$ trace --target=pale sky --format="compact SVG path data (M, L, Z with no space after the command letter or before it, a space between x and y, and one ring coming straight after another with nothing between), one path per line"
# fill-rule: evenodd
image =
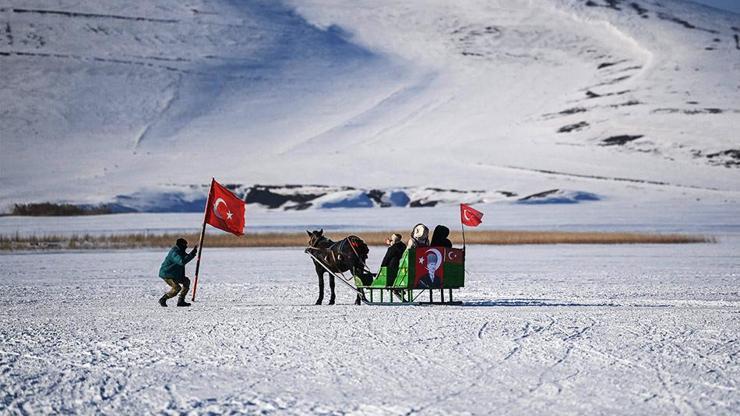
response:
M736 13L740 14L740 0L690 0L697 3L705 4L713 7L732 11Z

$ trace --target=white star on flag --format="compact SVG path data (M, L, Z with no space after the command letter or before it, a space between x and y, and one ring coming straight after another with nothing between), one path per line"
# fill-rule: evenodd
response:
M233 213L231 211L227 211L227 220L231 220L233 216Z
M423 265L424 263L424 258L422 257L419 258L419 263Z

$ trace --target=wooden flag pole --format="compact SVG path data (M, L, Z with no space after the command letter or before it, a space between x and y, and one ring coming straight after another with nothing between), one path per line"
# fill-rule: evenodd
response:
M209 190L204 210L204 214L202 228L198 245L198 250L196 264L194 283L192 296L191 301L195 302L195 298L197 289L199 270L203 248L203 245L206 227L206 220L209 207L210 203L210 198L213 185L215 178L212 178L212 181Z

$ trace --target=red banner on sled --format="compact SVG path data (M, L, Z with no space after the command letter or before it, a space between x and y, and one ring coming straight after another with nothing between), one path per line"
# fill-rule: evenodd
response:
M445 247L416 247L415 283L414 287L419 289L442 288L444 271L445 251Z

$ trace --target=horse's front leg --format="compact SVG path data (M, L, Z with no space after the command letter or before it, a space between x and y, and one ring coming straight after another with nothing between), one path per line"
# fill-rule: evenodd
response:
M334 305L335 303L335 279L334 275L330 274L329 279L329 284L331 293L329 303L329 305Z
M319 270L317 265L317 269L316 271L318 276L319 288L319 296L315 304L317 305L321 305L323 301L324 287L324 280L323 276L324 272L323 270Z

